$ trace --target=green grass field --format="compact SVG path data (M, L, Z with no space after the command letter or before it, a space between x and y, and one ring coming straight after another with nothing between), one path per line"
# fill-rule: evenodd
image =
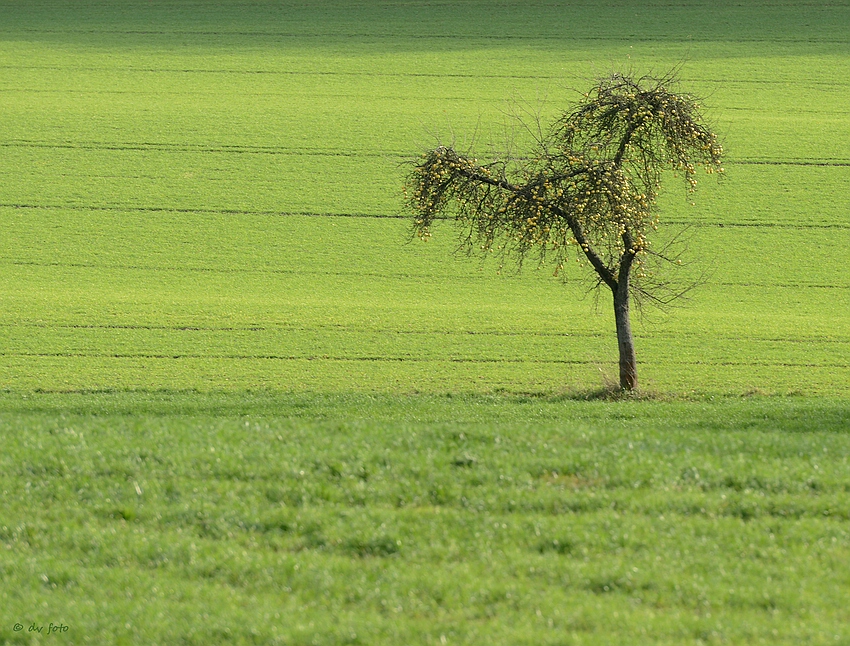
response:
M70 630L51 639L68 643L408 644L417 643L523 644L846 643L850 638L846 599L850 551L846 400L791 398L689 402L593 402L529 397L348 395L100 394L7 395L0 400L0 422L6 430L0 482L4 497L0 638L9 643L42 643L12 624L65 624Z
M479 2L51 1L0 0L0 436L3 440L0 515L0 643L589 644L778 643L849 644L850 322L850 84L850 3ZM616 375L616 339L607 294L596 303L581 268L569 269L566 283L531 262L521 273L454 253L458 237L448 222L427 243L411 241L400 203L406 163L438 141L498 150L509 136L524 145L511 114L554 116L596 77L617 69L666 71L679 64L683 88L699 94L727 152L726 178L704 177L693 201L671 180L661 202L661 240L688 226L689 258L682 280L706 276L679 309L646 312L635 327L643 400L591 401ZM50 636L27 630L53 621L70 629Z

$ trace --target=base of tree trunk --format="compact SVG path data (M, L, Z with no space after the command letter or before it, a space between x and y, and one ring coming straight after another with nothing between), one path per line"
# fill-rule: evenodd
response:
M637 389L638 383L636 365L632 362L620 362L620 389L627 391L632 391Z

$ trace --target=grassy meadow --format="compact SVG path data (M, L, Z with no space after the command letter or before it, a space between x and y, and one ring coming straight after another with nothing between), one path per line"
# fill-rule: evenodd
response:
M850 275L845 268L850 237L850 3L820 2L384 2L0 0L0 489L0 643L255 644L745 644L850 644L850 529ZM531 262L520 272L456 253L457 233L445 222L427 244L410 240L400 193L408 162L439 141L486 152L527 140L514 117L551 119L596 77L617 69L666 71L679 64L683 88L699 94L728 154L723 181L707 175L691 198L670 177L661 204L659 242L685 231L689 248L681 279L703 281L671 311L648 310L634 322L643 399L604 402L593 397L617 375L613 317L605 293L596 301L581 267L570 268L565 281ZM46 636L51 621L69 629Z

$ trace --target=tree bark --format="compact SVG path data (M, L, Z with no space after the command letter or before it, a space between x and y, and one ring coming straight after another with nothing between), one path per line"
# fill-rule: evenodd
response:
M629 391L636 390L638 383L635 347L630 323L628 275L622 277L614 291L614 308L619 354L619 367L620 389Z

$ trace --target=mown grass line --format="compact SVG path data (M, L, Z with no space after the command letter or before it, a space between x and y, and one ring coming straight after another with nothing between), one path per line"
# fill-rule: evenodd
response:
M319 330L329 330L337 332L371 333L394 335L444 336L529 337L582 338L599 338L607 335L600 332L576 331L506 330L447 329L443 328L417 329L367 327L354 324L341 324L319 323L308 327L283 323L264 325L225 326L171 325L72 323L57 322L41 323L27 321L25 322L0 322L0 328L18 329L22 328L84 330L120 330L196 332L269 332L286 331L303 332ZM772 342L806 343L813 341L829 341L835 343L850 343L850 340L837 340L830 336L821 338L808 336L768 336L757 337L759 341ZM701 331L656 331L651 334L655 339L691 338L703 336ZM738 340L735 336L717 336L718 339L727 341Z
M39 148L117 151L158 151L179 153L183 152L196 153L279 155L296 156L382 158L395 157L401 160L409 160L412 155L399 152L334 150L309 150L280 147L241 146L235 145L213 147L201 145L185 146L162 143L113 142L109 143L80 142L1 142L0 147L15 148Z
M398 79L433 79L442 81L478 79L513 81L529 81L566 82L562 75L521 74L465 73L439 72L340 70L317 70L307 71L276 69L194 69L144 68L122 65L114 67L73 67L73 72L103 72L115 74L206 75L264 76L268 75L306 79L314 77L337 77L363 79L383 78ZM44 147L118 150L127 149L183 150L208 150L214 152L229 152L231 148L236 152L263 152L264 147L233 146L222 148L185 147L165 142L154 143L78 142L64 142L9 140L0 144L7 147ZM70 95L103 94L149 96L152 92L148 89L109 90L105 89L81 89L72 85L64 88L54 86L40 89L15 85L1 90L8 94L66 94ZM724 105L723 111L779 114L848 115L839 102L834 107L822 106L817 109L808 109L798 106L773 105L768 109L762 106ZM702 78L689 76L688 82L701 84L725 90L734 86L776 86L785 90L789 84L786 80L754 79ZM827 89L839 91L845 88L843 82L802 79L796 79L793 85L801 92L810 89L820 90ZM71 68L64 66L0 65L0 69L15 71L62 71L64 79ZM183 97L201 94L195 90L179 89L159 90L155 93L160 96L169 95ZM254 89L251 96L286 96L285 91L266 89L261 91ZM736 157L735 162L744 164L775 163ZM385 153L406 158L409 153L398 151ZM780 160L777 164L802 165L806 163ZM221 96L223 92L210 89L204 93ZM284 147L269 148L271 151L284 151ZM359 155L368 156L369 151L359 151ZM460 101L461 97L453 97L453 101ZM838 160L838 165L846 165L842 160ZM470 97L469 101L481 100Z
M0 203L0 207L11 209L86 211L95 212L103 211L110 212L144 213L149 212L185 214L243 215L291 217L300 216L316 218L344 218L404 220L409 219L409 215L402 213L356 213L254 210L159 207L108 206L64 204L38 204ZM820 224L816 223L756 222L710 222L672 219L665 219L665 224L695 228L726 227L735 227L781 229L843 229L850 228L850 223L830 223ZM451 222L453 218L439 217L434 220Z
M40 390L58 392L111 389L132 391L164 389L181 390L187 387L199 392L248 390L316 393L327 392L378 393L475 394L501 393L551 395L607 390L605 384L614 383L617 375L615 361L605 360L583 364L453 362L445 359L419 362L345 361L298 359L289 361L256 359L248 361L202 358L198 359L119 359L104 357L86 359L54 357L9 357L4 360L4 388L17 394ZM712 363L673 364L657 360L650 364L641 364L643 390L648 396L661 398L742 396L751 393L775 396L801 396L811 398L839 398L845 395L850 373L846 367L753 365L730 365L719 367Z
M0 352L0 357L35 358L126 359L158 359L173 360L196 359L249 361L253 360L272 361L326 361L338 363L352 362L387 363L433 363L512 364L599 365L597 360L517 358L455 357L437 359L418 357L381 355L377 356L291 355L254 354L250 355L205 353L201 354L184 353L180 354L111 353L79 352L14 352ZM821 367L826 368L847 368L846 362L801 362L753 360L751 361L713 361L708 365L724 367L734 366L741 367L770 366L789 368ZM701 361L674 361L668 360L664 362L668 366L701 365Z
M284 147L230 146L212 147L200 145L188 146L171 145L163 143L133 143L127 142L103 143L81 142L0 142L0 147L15 148L35 148L110 151L159 151L173 153L192 153L241 154L323 157L331 157L378 158L382 159L395 158L402 162L412 162L415 158L409 153L386 151L318 150L301 150ZM737 164L744 165L836 167L850 167L850 161L840 160L772 160L736 158L730 167ZM523 156L516 159L522 160Z
M252 31L208 31L202 30L180 31L88 29L23 29L17 29L16 33L31 35L108 36L157 36L170 38L175 37L234 37L238 39L251 38L276 40L281 39L304 40L309 47L311 41L323 40L325 45L329 37L327 33ZM493 35L471 34L462 39L470 46L483 45L487 46L531 42L549 42L561 46L565 40L563 35L532 34L528 35ZM843 45L847 42L840 37L797 38L784 36L780 38L758 37L739 37L734 40L735 44L755 43L760 44ZM361 32L334 33L332 37L340 40L353 39L373 39L393 43L399 40L400 34ZM413 42L433 41L439 48L440 43L458 41L457 35L435 34L419 34L409 32L403 35L404 39ZM570 37L569 44L596 43L622 44L623 37L611 36L586 36ZM627 41L640 44L655 44L668 42L678 44L683 40L679 38L663 38L630 34ZM708 44L719 42L713 38L687 38L690 42Z
M379 214L328 212L278 211L235 209L179 208L175 207L141 206L110 206L66 204L14 204L0 204L0 207L14 209L47 210L65 210L99 212L97 211L116 212L165 213L188 214L192 213L222 215L246 215L265 216L269 215L283 217L292 216L340 218L356 218L409 219L406 214L391 213Z
M46 262L15 260L0 264L27 267L56 268L66 267L98 269L110 271L122 271L194 273L227 275L234 274L280 275L361 276L368 278L387 278L424 279L431 278L431 274L414 274L406 271L402 273L347 271L332 271L265 268L227 268L215 267L118 265L102 263L70 263L58 261ZM850 285L832 284L821 284L814 282L755 282L747 280L731 281L715 281L714 286L725 287L761 287L799 289L849 289ZM490 279L486 276L472 274L465 279L469 281L486 281ZM833 227L792 227L796 228L835 228Z

